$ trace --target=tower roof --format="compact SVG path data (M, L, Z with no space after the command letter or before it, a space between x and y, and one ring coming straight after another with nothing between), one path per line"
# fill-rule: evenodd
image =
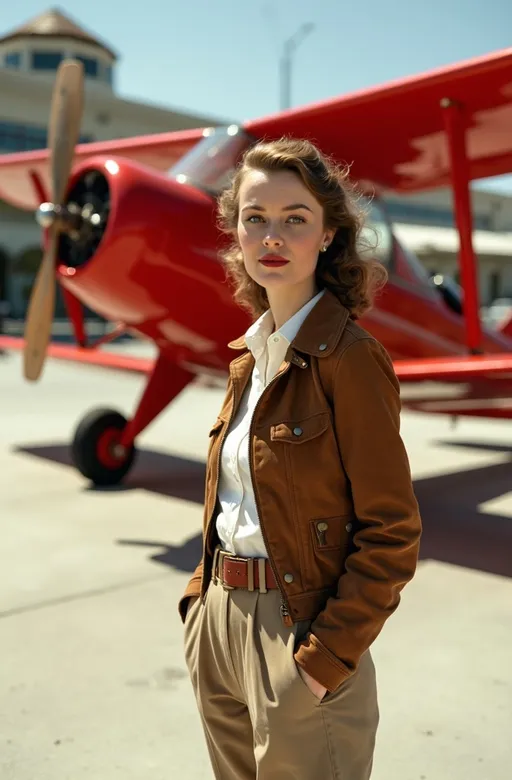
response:
M109 46L82 28L58 8L51 8L0 38L0 44L12 40L29 37L40 38L67 38L90 43L102 49L117 60L117 55Z

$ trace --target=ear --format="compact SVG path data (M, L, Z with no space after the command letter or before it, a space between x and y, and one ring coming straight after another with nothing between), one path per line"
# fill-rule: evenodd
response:
M335 230L329 229L331 230L326 230L324 234L323 246L329 246L331 243L333 239L335 234Z

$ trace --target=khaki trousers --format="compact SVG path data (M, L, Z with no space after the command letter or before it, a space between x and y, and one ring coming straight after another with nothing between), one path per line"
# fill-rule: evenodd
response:
M379 719L374 665L370 653L365 653L356 672L335 691L320 701L310 691L299 675L293 656L296 643L308 630L310 622L301 622L289 628L283 625L279 612L280 594L276 589L263 594L239 589L229 590L211 581L204 603L198 598L191 600L185 622L185 654L216 780L369 780L371 773L376 733Z

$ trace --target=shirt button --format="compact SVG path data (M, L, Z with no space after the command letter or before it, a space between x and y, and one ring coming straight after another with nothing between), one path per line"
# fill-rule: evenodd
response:
M300 427L295 427L293 430L293 434L296 436L301 436L303 432L303 429Z
M294 578L293 574L289 573L287 573L284 575L284 579L286 583L292 583L294 579Z
M279 336L278 338L277 336L273 338L274 343L278 343L279 341Z
M327 344L323 343L319 345L319 350L323 352L324 351L327 349Z
M349 532L352 530L352 522L351 524L350 522L346 524L345 529L348 533Z

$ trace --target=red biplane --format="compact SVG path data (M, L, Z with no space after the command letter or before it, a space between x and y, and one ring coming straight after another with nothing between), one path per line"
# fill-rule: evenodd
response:
M46 355L148 373L148 381L132 420L113 410L91 411L77 427L72 448L74 462L81 473L97 484L113 484L123 479L133 462L135 437L199 374L225 375L232 355L226 344L248 326L247 315L235 306L217 253L222 239L216 226L215 197L225 187L241 154L258 139L289 135L311 138L325 152L350 165L352 178L372 193L369 222L381 238L376 252L389 269L389 280L374 310L360 322L388 348L401 382L423 383L408 405L419 410L455 415L489 416L512 419L512 320L498 332L483 329L479 317L469 184L473 180L512 172L512 49L347 96L291 110L236 126L173 133L77 146L83 98L83 76L80 63L64 62L57 75L50 120L48 151L3 156L0 161L0 197L22 208L37 211L44 230L45 252L29 304L24 341L0 337L0 346L24 348L25 377L38 378ZM414 192L447 184L453 187L456 222L460 238L460 262L463 296L435 288L418 260L394 235L378 193L387 190ZM94 348L124 331L152 340L159 351L155 361L124 357ZM56 280L61 286L78 347L50 344ZM109 336L87 344L83 312L84 305L118 325ZM450 397L431 391L433 381L458 388ZM428 382L430 395L421 392Z

